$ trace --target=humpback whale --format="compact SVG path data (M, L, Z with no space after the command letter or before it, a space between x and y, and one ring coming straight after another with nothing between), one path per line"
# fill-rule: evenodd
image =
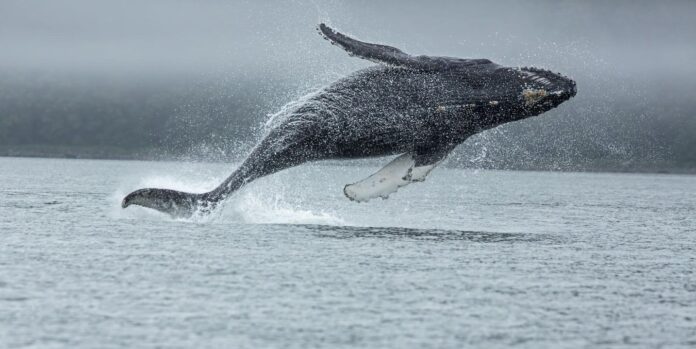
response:
M395 47L358 41L323 24L317 29L324 38L354 56L377 63L348 75L277 115L271 128L243 162L224 182L210 192L189 193L166 189L147 188L134 191L123 198L122 207L137 205L159 210L175 217L188 217L198 212L208 213L228 196L253 180L306 162L329 159L347 159L399 155L379 171L363 180L344 186L344 194L353 201L365 201L379 197L385 198L402 186L423 180L458 145L475 134L502 124L536 116L556 107L576 94L576 83L568 77L544 69L501 66L487 59L466 59L440 56L410 55Z

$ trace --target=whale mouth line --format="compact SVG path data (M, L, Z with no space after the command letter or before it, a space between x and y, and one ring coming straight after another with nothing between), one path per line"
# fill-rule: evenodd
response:
M531 79L533 82L537 82L542 84L545 85L551 85L551 82L547 79L546 78L535 75L536 76L531 77Z
M547 86L552 86L552 82L547 78L538 74L537 73L533 71L525 70L530 68L523 68L519 70L524 76L524 79L533 82L541 84Z

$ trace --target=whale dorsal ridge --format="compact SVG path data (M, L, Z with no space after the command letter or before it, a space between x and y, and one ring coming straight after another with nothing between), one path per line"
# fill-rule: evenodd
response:
M489 59L467 59L447 57L419 56L413 56L404 52L397 48L385 45L363 42L347 36L321 23L318 28L321 35L333 44L337 45L347 51L351 56L355 56L378 63L387 65L420 70L435 70L464 69L476 66L487 65L493 64Z

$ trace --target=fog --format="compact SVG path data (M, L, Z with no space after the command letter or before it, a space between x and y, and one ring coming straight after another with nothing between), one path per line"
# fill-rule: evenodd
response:
M0 154L60 156L212 159L223 160L237 157L252 145L266 116L288 101L372 63L353 58L324 41L314 29L322 21L360 39L393 45L413 54L441 55L490 59L502 65L544 67L574 77L578 83L578 96L560 108L535 119L508 125L472 138L453 155L451 164L475 167L574 170L621 170L690 171L696 168L696 44L696 1L503 1L486 3L458 1L88 1L4 1L0 5Z

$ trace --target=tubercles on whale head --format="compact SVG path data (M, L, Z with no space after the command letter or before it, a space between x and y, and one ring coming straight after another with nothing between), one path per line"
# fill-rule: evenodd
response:
M576 83L572 79L557 73L537 68L524 67L515 69L519 74L523 88L521 93L521 97L525 104L525 107L533 107L542 108L546 110L553 108L576 95Z

